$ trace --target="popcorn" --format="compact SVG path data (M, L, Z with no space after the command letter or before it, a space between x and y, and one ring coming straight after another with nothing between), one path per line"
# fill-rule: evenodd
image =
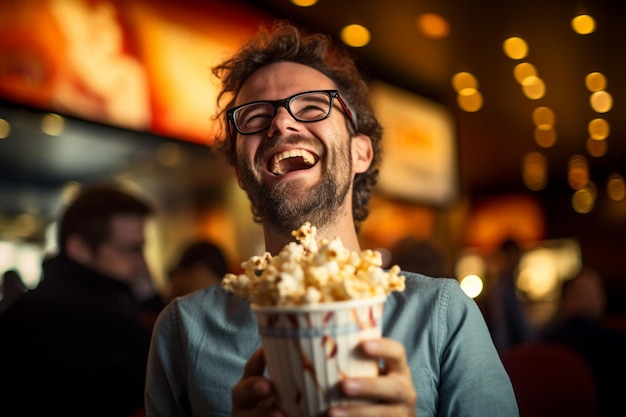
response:
M387 271L381 269L382 257L380 251L366 250L357 253L346 248L338 237L331 240L324 239L318 243L315 238L318 229L307 222L291 233L299 243L291 242L283 247L279 254L273 257L268 251L261 256L254 256L242 263L244 274L225 274L221 285L227 291L245 299L258 306L283 306L308 305L374 297L404 290L405 278L400 274L400 269L396 264Z

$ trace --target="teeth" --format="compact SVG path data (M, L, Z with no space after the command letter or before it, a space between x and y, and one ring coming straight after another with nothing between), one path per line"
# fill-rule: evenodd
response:
M315 159L314 155L309 152L305 150L299 149L294 149L292 150L284 151L277 154L272 157L271 164L271 170L273 174L278 175L285 173L280 166L280 162L286 159L296 157L301 157L304 163L308 165L312 165L315 163Z

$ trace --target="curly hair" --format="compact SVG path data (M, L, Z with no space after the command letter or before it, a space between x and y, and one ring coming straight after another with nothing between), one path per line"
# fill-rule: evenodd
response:
M293 62L308 66L324 74L336 84L342 96L354 111L357 118L357 133L348 123L351 134L361 133L370 137L373 149L373 160L368 170L355 176L353 191L353 215L357 227L369 214L368 206L372 190L378 180L381 151L382 128L377 119L370 101L368 85L350 55L327 35L306 32L285 21L277 21L271 28L263 27L257 36L243 45L235 55L213 68L213 73L222 83L222 89L218 96L218 112L214 118L219 121L220 130L215 140L215 148L233 167L236 163L236 150L233 137L226 119L226 110L233 106L237 95L247 78L262 67L278 62Z

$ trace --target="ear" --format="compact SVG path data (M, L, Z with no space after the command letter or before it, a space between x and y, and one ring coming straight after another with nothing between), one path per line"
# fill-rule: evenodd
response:
M362 133L352 137L351 145L352 149L352 157L353 171L356 173L364 173L370 166L373 159L373 149L370 137Z
M81 236L77 234L70 234L67 239L66 244L65 250L69 258L70 258L82 264L88 264L94 259L94 255L89 247Z

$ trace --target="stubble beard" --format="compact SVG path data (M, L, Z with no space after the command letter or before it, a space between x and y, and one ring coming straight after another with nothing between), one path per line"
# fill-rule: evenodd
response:
M304 222L309 222L319 228L324 228L336 220L340 210L346 199L351 187L351 175L350 164L351 158L349 146L344 146L331 156L317 162L326 163L321 182L309 189L303 189L303 182L298 180L282 182L271 187L261 182L248 165L240 164L241 184L251 202L255 219L281 235L290 236L292 231L298 229Z

